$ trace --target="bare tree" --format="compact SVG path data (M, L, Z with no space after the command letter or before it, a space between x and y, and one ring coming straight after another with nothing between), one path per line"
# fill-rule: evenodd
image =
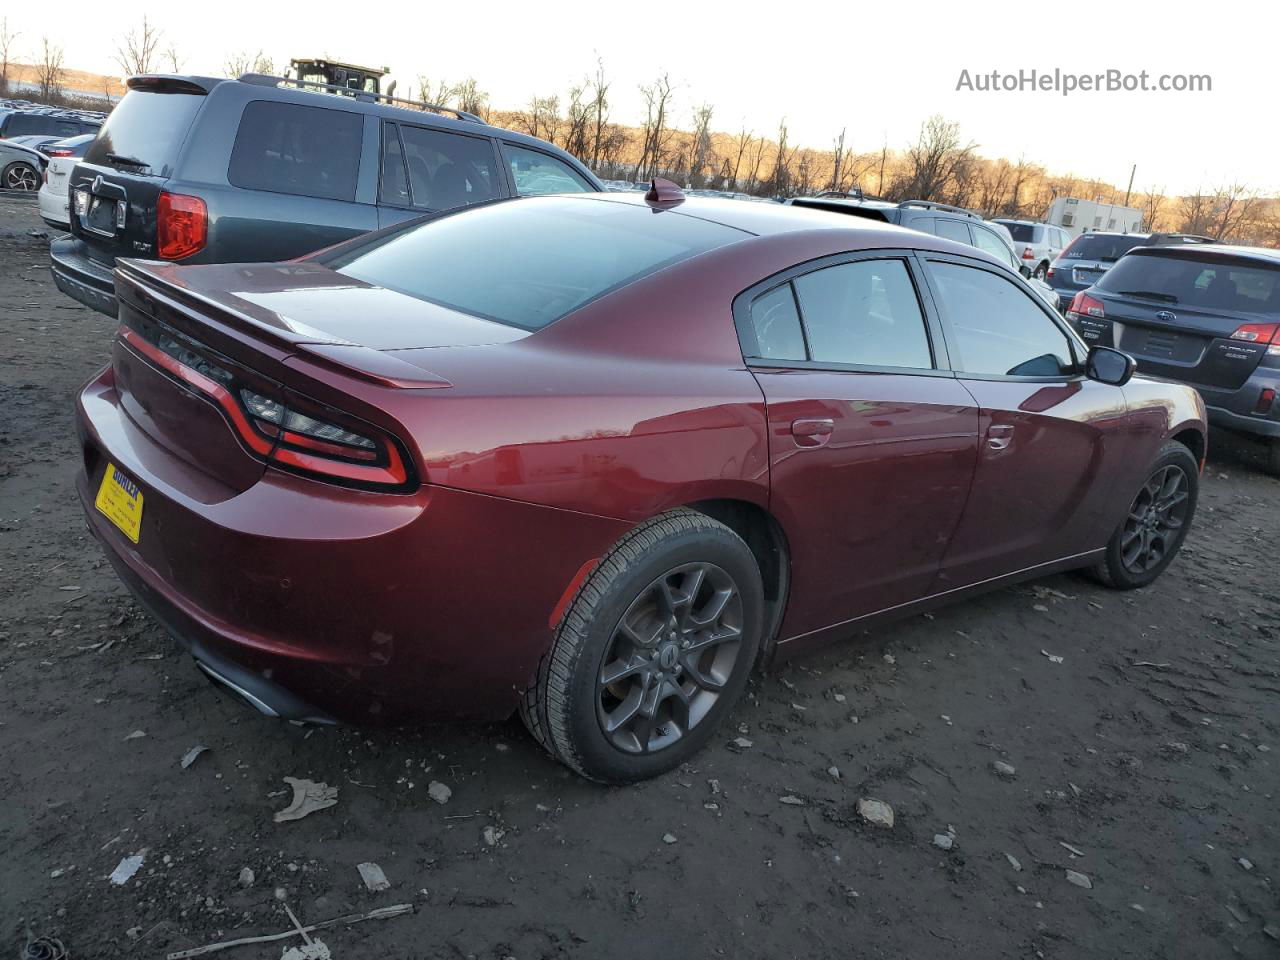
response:
M833 165L831 177L829 181L828 189L838 191L842 189L844 172L842 168L845 158L845 143L847 128L843 128L833 144Z
M1144 198L1141 208L1142 212L1143 226L1150 231L1156 229L1156 225L1165 201L1164 188L1158 187L1147 193Z
M418 75L417 79L418 89L418 99L425 103L439 106L446 105L453 96L454 88L445 81L439 81L433 84L425 75Z
M121 69L123 75L127 77L152 72L153 66L158 59L157 53L163 32L152 25L144 14L141 26L132 30L118 42L114 59Z
M468 78L454 88L457 109L474 114L483 118L487 118L488 112L489 94L480 90L475 78Z
M713 106L704 103L695 110L693 117L694 128L691 149L691 158L688 165L689 181L693 187L699 188L705 185L706 179L704 172L709 167L714 168L715 162L710 125L713 114Z
M264 54L260 49L255 53L241 52L231 56L225 61L224 68L226 75L233 78L249 73L274 74L274 64L272 59Z
M177 74L182 72L185 61L180 55L175 45L171 41L164 54L164 58L166 61L171 73Z
M763 186L760 181L760 172L767 143L763 136L755 140L755 149L753 154L750 175L747 187L747 191L754 194Z
M592 97L591 116L593 124L592 167L597 170L602 160L602 137L607 124L609 111L608 96L609 83L606 79L602 58L598 58L596 73L591 82Z
M641 157L637 165L636 179L651 179L657 175L667 149L670 133L667 127L667 116L672 100L673 88L668 74L664 73L652 84L640 88L646 107Z
M589 77L581 84L570 87L568 104L566 108L564 142L564 148L586 163L591 157L591 151L589 147L593 103L586 99L590 84Z
M11 31L6 18L0 18L0 96L7 96L9 89L8 70L12 62L11 57L13 45L20 34Z
M938 199L950 193L954 198L957 193L967 194L970 188L960 175L969 171L976 147L975 143L961 144L959 124L946 121L941 115L934 115L923 123L916 142L907 151L907 169L891 189L898 199L908 198L926 200Z
M561 121L559 110L559 97L555 95L543 97L532 96L527 113L521 114L518 123L532 136L541 138L555 144Z
M790 167L794 154L794 148L788 154L788 131L785 118L779 122L778 143L778 148L772 176L770 182L770 194L775 197L789 195L791 188L792 171Z
M43 36L40 58L36 65L37 81L42 99L47 101L61 95L61 85L65 71L63 65L63 51L61 47L51 44L48 37Z

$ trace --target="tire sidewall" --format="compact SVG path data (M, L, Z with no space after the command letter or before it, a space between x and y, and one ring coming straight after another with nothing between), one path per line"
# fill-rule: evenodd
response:
M764 602L760 571L748 547L736 534L718 524L673 535L601 587L602 596L586 625L568 687L566 729L579 763L590 777L608 782L625 783L646 779L676 767L702 748L740 696L747 683L758 652L764 615ZM648 756L624 753L609 742L599 724L597 714L597 677L617 623L638 595L663 573L690 561L714 563L731 576L738 587L743 606L743 635L737 661L728 683L709 713L673 746Z
M1174 465L1181 467L1187 478L1189 503L1185 520L1172 548L1168 550L1158 565L1152 569L1139 574L1132 573L1124 565L1121 552L1121 542L1124 526L1123 519L1118 525L1107 545L1105 562L1108 573L1115 586L1124 589L1131 589L1145 586L1155 581L1167 568L1178 555L1193 522L1197 510L1200 475L1197 462L1189 449L1177 442L1171 442L1164 448L1148 470L1142 482L1144 486L1153 474L1167 466ZM1126 515L1140 487L1125 505Z

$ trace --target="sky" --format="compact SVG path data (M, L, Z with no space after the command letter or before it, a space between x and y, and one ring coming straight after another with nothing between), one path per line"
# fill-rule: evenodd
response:
M1280 196L1280 125L1275 121L1277 4L1231 0L1069 5L922 0L864 5L810 2L726 4L732 14L707 6L489 0L466 4L313 2L298 4L220 0L215 4L132 3L118 8L105 31L101 0L62 0L56 3L12 6L5 14L19 37L18 59L29 59L43 34L64 48L66 67L115 74L113 39L146 14L180 50L186 72L220 75L229 53L261 50L281 65L291 57L320 56L390 67L402 94L417 75L454 82L473 76L498 109L522 107L531 95L564 94L602 59L611 82L612 120L638 126L644 110L638 87L666 71L676 85L675 124L687 129L695 106L713 105L715 129L734 133L743 126L772 137L785 116L792 143L827 150L842 127L857 152L906 147L931 113L956 122L984 156L1038 162L1053 172L1125 185L1135 164L1134 192L1188 193L1236 182ZM1111 70L1130 75L1209 75L1210 92L998 90L957 89L965 70L975 88L992 72L1091 75Z

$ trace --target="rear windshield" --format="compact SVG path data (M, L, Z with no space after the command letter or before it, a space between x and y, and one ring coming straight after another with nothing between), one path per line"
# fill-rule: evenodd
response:
M542 328L596 298L647 275L707 251L748 237L745 232L671 211L656 213L647 207L623 203L552 197L514 200L474 207L419 224L326 262L329 267L349 277L481 317L529 330Z
M1152 253L1136 253L1120 260L1097 284L1098 288L1110 292L1135 296L1159 302L1215 311L1257 313L1280 317L1280 270L1247 266L1227 261L1164 256Z
M1004 221L996 221L1006 227L1009 231L1014 241L1021 243L1033 243L1038 241L1037 233L1035 225Z
M1080 259L1107 262L1112 262L1117 260L1131 249L1148 241L1146 235L1108 235L1084 234L1077 238L1061 256L1070 259Z
M200 94L131 90L109 115L96 140L86 152L85 162L107 166L118 166L127 170L166 178L171 176L177 155L193 119L205 98Z

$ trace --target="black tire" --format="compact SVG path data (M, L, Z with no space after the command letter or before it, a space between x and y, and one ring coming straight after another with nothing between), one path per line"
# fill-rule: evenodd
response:
M702 748L741 695L757 657L764 618L763 589L758 565L744 541L728 527L698 512L680 508L643 523L618 542L584 582L560 622L556 636L521 704L521 718L537 740L556 758L586 779L613 784L630 783L656 776L677 766ZM681 602L691 592L685 617L672 605L665 613L660 610L661 597ZM633 643L644 623L657 624L648 644ZM634 717L610 733L605 729L632 704ZM608 682L604 670L612 665L611 677L624 662L633 665L615 682ZM709 621L694 616L717 608L722 610ZM647 714L643 708L651 695L657 699ZM719 690L703 689L704 681Z
M13 190L30 192L40 189L41 175L32 165L17 161L6 166L0 174L0 187Z
M1180 442L1167 440L1153 463L1142 486L1133 499L1125 516L1108 542L1104 559L1092 572L1105 585L1114 589L1127 590L1147 586L1159 577L1176 556L1193 521L1198 500L1199 466L1192 452Z
M1047 262L1041 262L1035 269L1033 273L1034 279L1043 280L1046 278L1049 265Z

